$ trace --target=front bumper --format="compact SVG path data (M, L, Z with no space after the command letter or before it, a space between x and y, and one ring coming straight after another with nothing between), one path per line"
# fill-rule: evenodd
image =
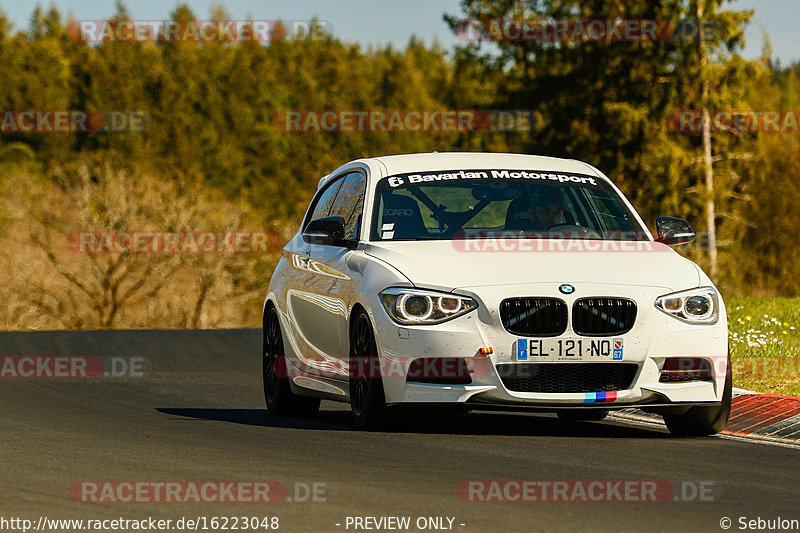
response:
M683 323L659 311L652 303L660 295L668 291L658 287L594 287L581 293L607 294L634 299L638 305L639 311L634 328L621 336L625 348L623 360L599 364L629 363L637 366L631 385L623 390L558 393L512 391L505 385L497 370L499 364L530 364L516 361L514 343L520 338L504 330L496 311L502 298L515 294L532 294L561 297L571 307L573 298L558 294L547 294L544 287L501 287L493 291L459 291L479 300L482 305L474 312L445 323L431 326L399 326L391 321L381 308L373 314L382 364L407 365L415 358L459 357L465 360L471 371L471 384L440 384L415 382L397 374L382 377L387 403L461 403L466 404L564 408L575 407L600 407L612 409L634 406L677 405L707 405L721 402L728 365L727 326L723 304L720 312L720 320L713 326L696 326ZM661 368L668 357L700 357L711 361L714 379L705 381L660 382ZM568 327L562 338L581 338ZM481 347L492 347L492 355L480 355ZM539 364L566 364L554 360ZM567 363L578 366L584 362Z
M633 386L626 390L609 393L600 392L560 393L536 393L512 391L505 387L489 357L478 357L470 359L473 364L473 381L467 385L430 384L406 381L400 389L393 390L397 384L384 384L388 403L461 403L550 407L590 407L621 408L633 406L656 406L678 404L715 404L721 401L723 383L715 381L700 381L677 383L659 383L660 373L654 360L647 361L639 370ZM480 371L480 367L489 368L485 375Z

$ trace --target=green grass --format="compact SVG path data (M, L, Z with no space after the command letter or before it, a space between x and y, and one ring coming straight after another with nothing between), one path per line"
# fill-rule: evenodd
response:
M728 313L731 354L734 375L733 380L734 386L759 392L800 396L800 298L748 298L733 298L726 302Z

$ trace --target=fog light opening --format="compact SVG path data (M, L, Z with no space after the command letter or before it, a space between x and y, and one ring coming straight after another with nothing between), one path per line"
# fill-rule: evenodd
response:
M711 362L707 358L685 357L672 357L666 359L660 373L660 377L659 382L665 383L674 382L709 381L713 381L713 375Z
M467 362L466 358L454 357L429 357L414 359L409 366L406 381L413 382L431 384L454 385L466 385L472 383L471 371Z

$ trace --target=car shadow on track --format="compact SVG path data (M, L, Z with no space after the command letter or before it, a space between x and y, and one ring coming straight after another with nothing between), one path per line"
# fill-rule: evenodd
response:
M204 408L156 408L158 412L188 419L208 420L246 425L280 428L285 428L319 430L335 430L339 431L353 429L350 424L351 420L349 411L334 412L326 411L315 417L275 416L271 415L264 409L226 409Z
M518 436L608 438L671 438L667 431L626 425L613 422L583 422L563 421L553 416L524 413L489 412L473 412L460 414L405 414L375 431L393 433ZM166 408L157 408L158 412L186 419L205 420L264 427L322 431L362 431L353 426L349 410L324 409L315 417L272 416L264 409Z

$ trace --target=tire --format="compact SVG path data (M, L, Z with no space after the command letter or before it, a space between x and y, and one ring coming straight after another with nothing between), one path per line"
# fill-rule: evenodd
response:
M584 410L578 409L572 409L568 410L560 410L556 412L559 419L567 421L601 421L607 417L609 413L609 410L591 409Z
M664 420L671 434L678 436L706 436L718 433L727 426L731 411L732 393L732 374L729 357L721 405L708 407L704 406L691 407L686 413L679 415L663 415Z
M355 426L362 428L376 428L382 426L386 421L387 409L382 382L377 362L378 354L377 346L371 324L367 315L364 311L359 311L353 319L350 330L350 352L351 358L356 358L356 364L350 363L349 384L351 410Z
M319 410L321 399L299 396L292 392L286 370L285 351L277 311L273 306L269 306L265 311L263 327L262 370L262 380L266 406L271 415L289 415L314 416Z

